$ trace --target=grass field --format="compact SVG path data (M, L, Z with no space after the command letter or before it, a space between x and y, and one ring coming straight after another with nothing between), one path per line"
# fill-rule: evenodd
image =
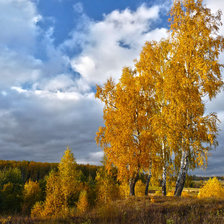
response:
M224 200L212 199L199 199L192 197L184 197L180 198L172 197L167 197L150 195L146 197L131 197L127 199L115 201L103 206L95 208L80 216L74 216L64 219L32 219L28 217L20 217L16 216L11 218L3 217L0 219L1 223L8 224L6 223L21 224L52 224L66 223L73 224L71 223L84 224L102 224L106 223L110 224L114 224L118 223L123 224L133 224L138 223L149 224L188 224L190 223L195 224L224 223Z

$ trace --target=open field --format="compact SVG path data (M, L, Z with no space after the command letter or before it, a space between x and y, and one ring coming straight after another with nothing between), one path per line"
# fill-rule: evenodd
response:
M205 224L224 223L224 200L212 199L199 199L191 197L184 197L180 198L172 197L154 196L153 195L146 197L133 197L123 200L118 200L102 207L95 208L83 215L70 217L65 219L33 219L26 217L16 217L8 218L1 218L1 223L28 224L64 223L91 224L102 224L106 223L111 224L122 223L129 223L160 224L183 224L196 223Z

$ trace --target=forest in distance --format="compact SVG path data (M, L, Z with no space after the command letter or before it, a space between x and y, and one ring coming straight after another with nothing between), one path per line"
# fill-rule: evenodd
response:
M78 165L72 151L68 146L59 163L43 163L23 161L0 161L0 223L80 223L84 224L111 223L160 223L165 224L184 223L224 223L224 177L203 177L189 176L189 171L207 166L207 156L218 144L219 119L214 112L206 113L206 107L205 98L211 101L223 90L222 69L224 65L220 63L219 58L224 49L224 37L218 32L222 25L221 20L221 10L214 14L204 5L203 0L175 0L169 14L169 28L167 38L159 41L147 41L133 67L123 67L121 78L117 82L110 78L102 85L97 85L95 97L104 105L103 112L104 126L100 127L96 134L96 144L103 149L104 155L102 166L86 165Z

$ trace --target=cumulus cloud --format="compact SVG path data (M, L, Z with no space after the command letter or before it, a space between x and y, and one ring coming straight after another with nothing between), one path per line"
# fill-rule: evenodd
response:
M6 88L6 89L12 85L21 85L26 82L33 82L37 80L40 76L42 73L41 71L42 63L41 61L29 55L21 54L7 48L0 48L0 67L1 71L0 76L1 79L0 86L2 89Z
M116 10L104 16L103 21L90 21L86 22L84 32L81 32L80 37L81 41L79 43L82 49L81 54L72 58L71 63L74 70L80 74L82 78L92 85L97 83L100 84L104 83L107 78L112 77L116 80L120 77L123 66L132 66L134 58L137 58L145 41L155 40L159 40L167 35L166 28L160 28L152 29L152 25L155 21L159 22L159 14L162 7L154 6L150 8L145 5L141 5L135 12L128 9L121 11ZM73 36L76 41L77 39L77 34L75 31ZM69 41L64 44L69 44Z
M38 32L38 27L36 26L37 22L42 18L38 13L35 5L32 1L26 0L15 1L13 0L0 0L0 28L1 32L0 39L0 43L6 45L7 47L22 51L30 52L35 45L35 39Z
M20 85L25 82L34 82L40 76L41 72L40 70L42 65L41 61L35 58L32 54L35 52L36 40L39 30L37 23L41 18L37 11L34 3L28 0L15 1L11 0L2 0L0 3L0 28L1 32L0 39L0 67L1 71L0 76L1 79L0 88L5 89L9 88L12 85Z
M0 3L0 27L1 31L0 40L0 67L1 71L0 76L1 79L0 88L7 89L13 86L23 85L27 83L36 85L40 80L47 77L50 78L67 70L69 66L69 58L54 46L54 41L53 34L54 30L52 26L45 30L41 29L38 23L44 19L39 13L36 5L34 1L26 0L21 0L17 1L11 0L2 0Z

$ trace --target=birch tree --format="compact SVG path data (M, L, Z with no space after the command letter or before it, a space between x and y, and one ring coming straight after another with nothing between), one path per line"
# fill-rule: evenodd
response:
M215 97L220 90L223 84L221 77L221 69L223 65L219 63L218 57L223 48L224 38L217 33L221 24L221 11L213 15L210 10L203 5L202 0L175 0L170 13L170 28L172 48L171 53L172 60L171 67L173 71L173 75L168 81L169 92L173 92L173 95L167 95L167 99L169 100L170 108L175 108L170 115L169 122L172 123L179 135L176 143L180 148L180 167L176 185L175 195L180 196L184 186L186 174L189 167L193 168L206 164L207 158L207 153L211 146L218 144L215 140L217 132L217 118L215 114L204 115L205 109L205 105L202 98L207 96L210 100Z
M150 98L146 99L143 91L141 82L145 81L136 75L137 73L128 68L124 68L122 76L118 84L115 84L112 80L108 80L103 87L97 87L96 97L100 99L105 104L104 111L104 116L105 126L99 128L96 139L98 144L102 146L107 159L107 164L114 166L118 169L118 179L121 181L129 181L130 195L135 195L135 185L139 175L139 172L144 169L148 169L151 158L149 157L150 153L153 149L153 137L151 132L149 119L153 109L153 105L149 106L150 102Z
M167 169L171 160L171 149L168 144L168 140L171 135L173 138L173 133L169 132L171 131L166 121L166 114L168 102L165 96L166 92L166 86L167 72L169 69L169 57L170 47L169 39L165 40L165 39L159 42L146 42L140 55L140 58L136 65L137 70L141 77L145 81L143 85L144 91L145 96L151 98L151 102L153 99L154 105L154 110L152 116L151 123L152 127L152 132L154 133L154 137L158 143L156 152L158 164L161 164L162 174L162 189L163 195L166 195L166 181ZM148 91L152 92L149 96L147 93ZM154 165L151 167L159 167Z

